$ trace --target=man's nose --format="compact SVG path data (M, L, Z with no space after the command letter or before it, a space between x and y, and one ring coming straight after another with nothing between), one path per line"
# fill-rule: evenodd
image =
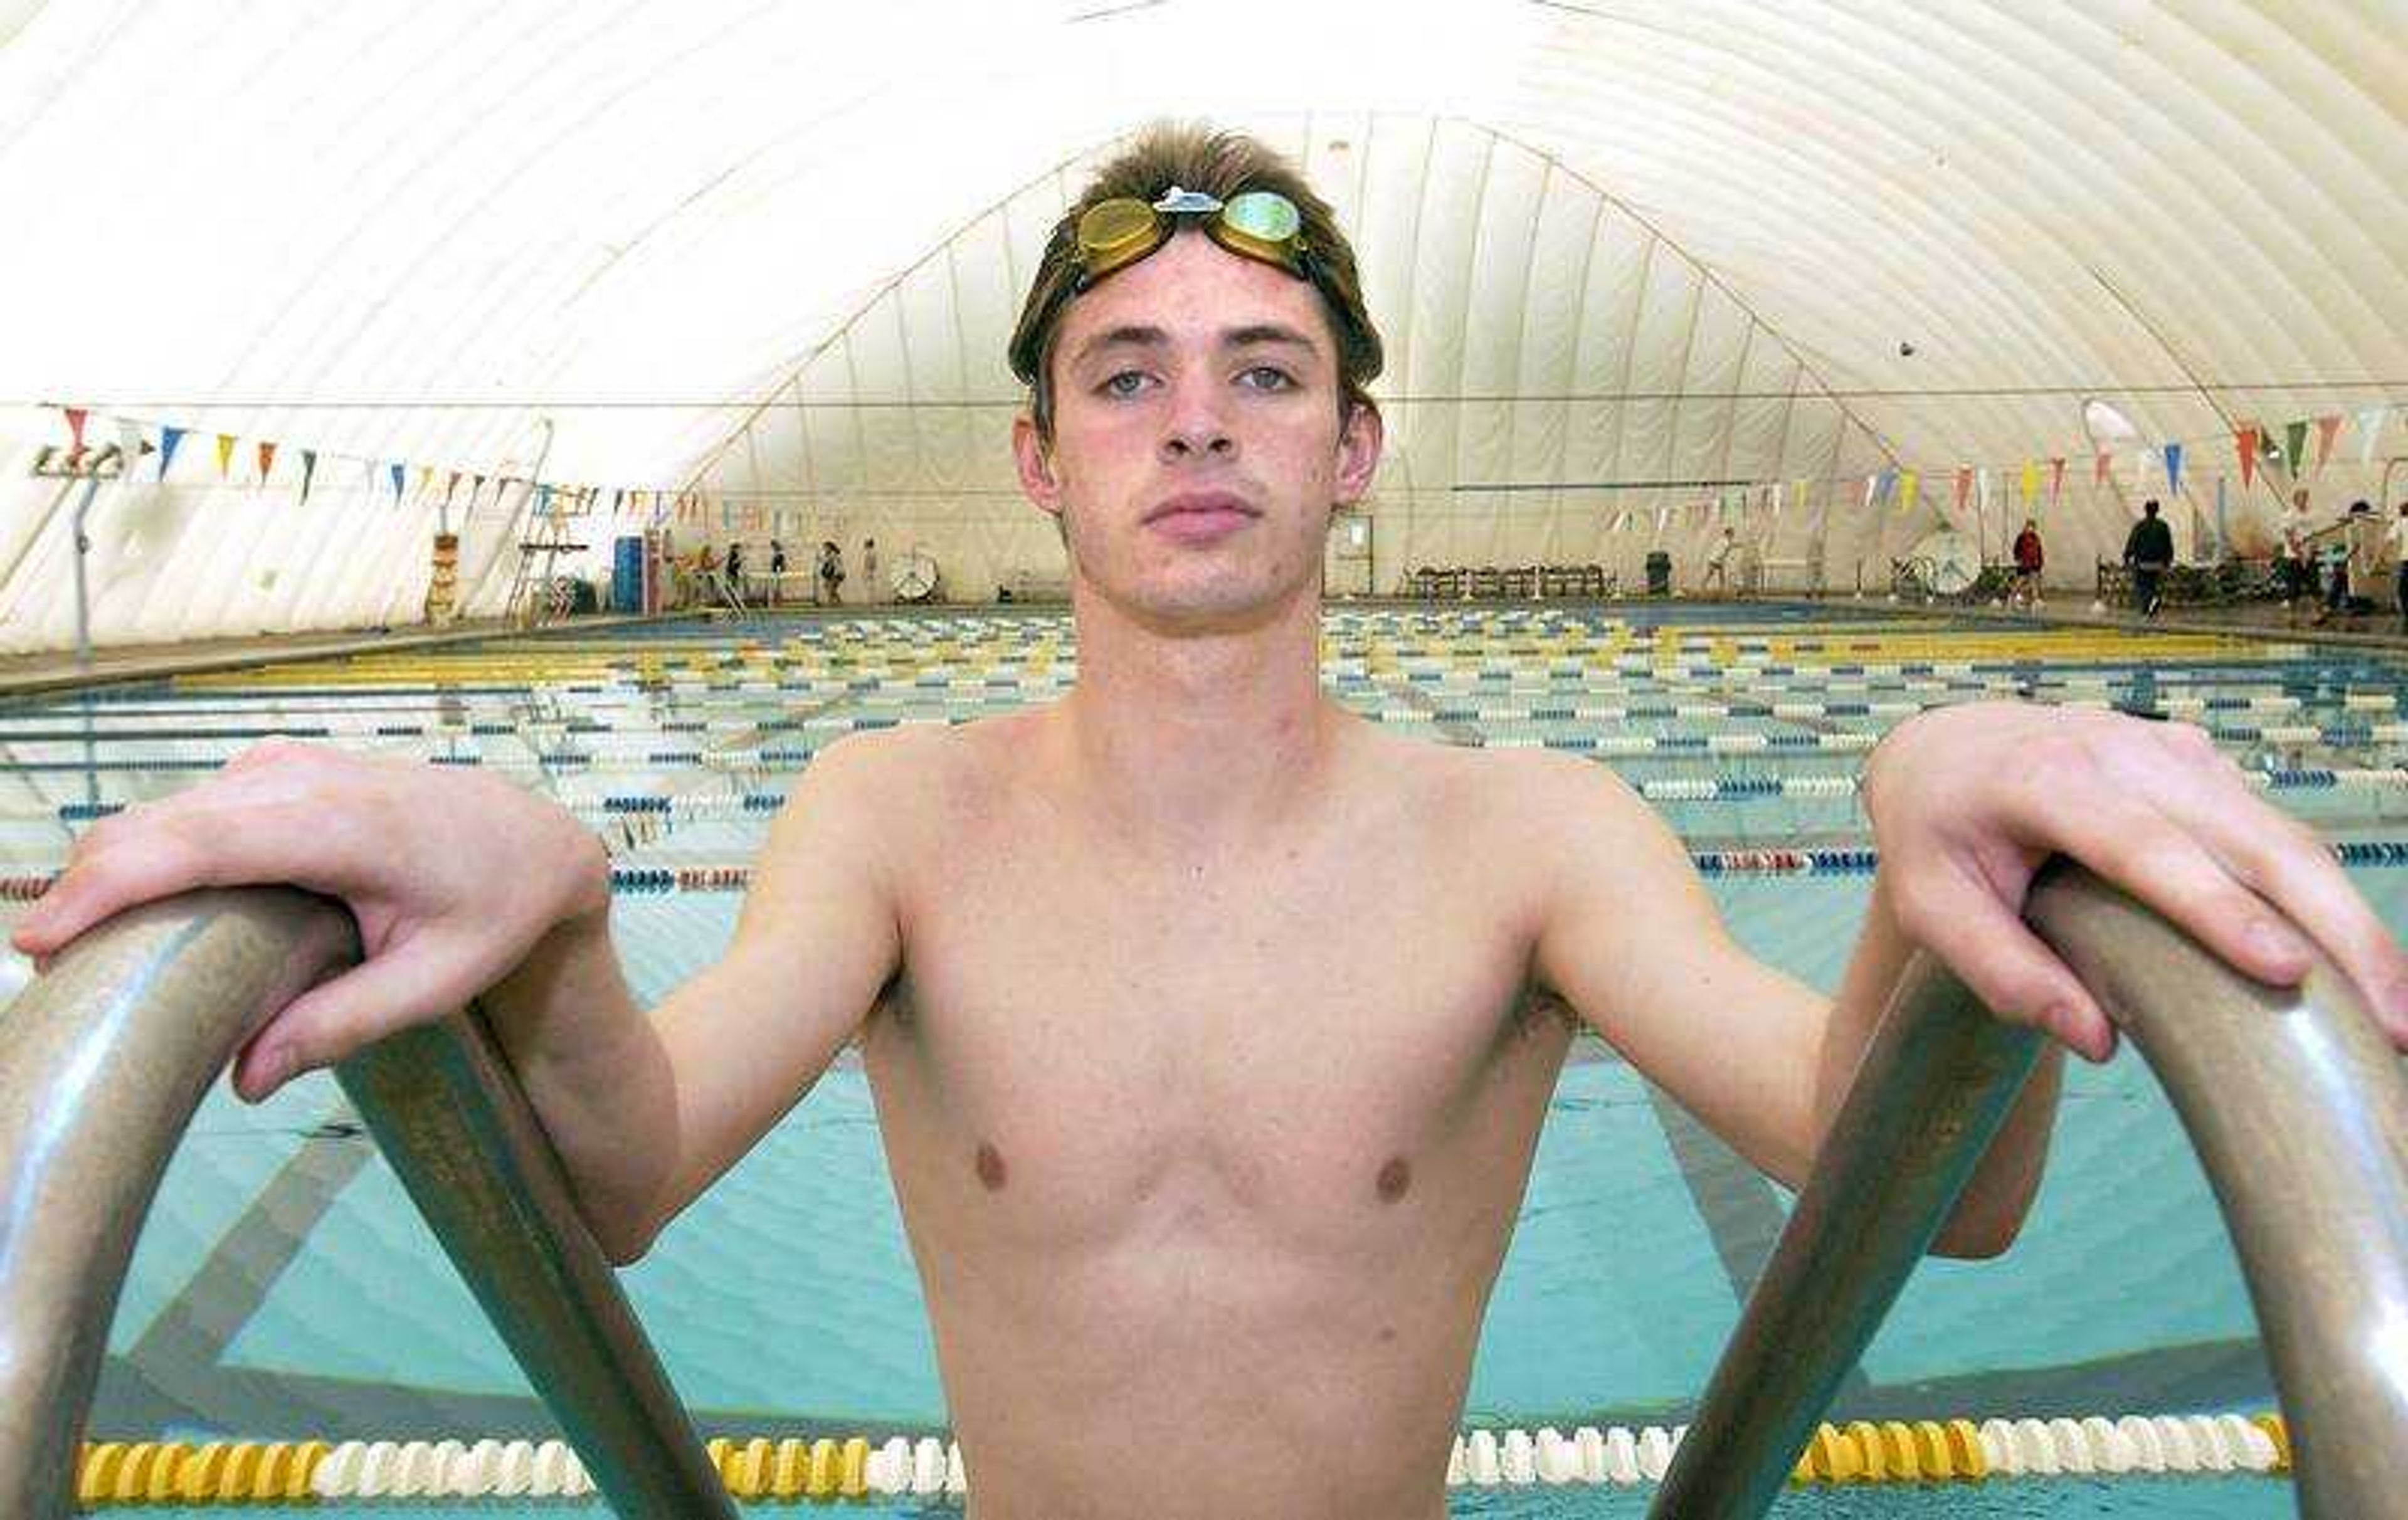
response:
M1200 379L1182 379L1174 386L1160 448L1164 462L1235 456L1236 443L1224 409L1225 399L1212 383Z

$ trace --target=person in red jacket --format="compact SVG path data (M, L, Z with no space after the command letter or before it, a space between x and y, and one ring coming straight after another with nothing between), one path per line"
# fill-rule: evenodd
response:
M2016 605L2036 609L2043 605L2042 581L2044 564L2044 549L2035 520L2027 519L2013 546L2014 575L2010 595L2010 600Z

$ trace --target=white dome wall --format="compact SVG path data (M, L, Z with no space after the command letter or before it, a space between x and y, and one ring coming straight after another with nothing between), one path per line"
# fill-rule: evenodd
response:
M555 424L548 479L649 491L724 476L838 522L958 544L957 592L1054 552L1051 532L1010 491L999 441L1011 394L995 345L1045 225L1076 184L1056 164L1159 114L1272 122L1382 264L1368 283L1396 355L1383 387L1398 444L1379 488L1381 583L1406 564L1597 557L1627 568L1657 533L1644 505L1619 533L1593 491L1466 494L1458 485L1625 480L1650 467L1837 480L1783 516L1775 555L1795 559L1820 531L1839 584L1951 513L1958 464L1992 469L1994 548L2025 458L2068 458L2066 500L2048 518L2055 568L2071 581L2115 546L2141 493L2128 453L2109 490L2093 490L2080 408L2099 386L2150 440L2189 445L2189 488L2172 514L2186 544L2231 466L2231 428L2408 401L2408 5L2283 0L2249 7L2005 0L1915 9L1879 0L1394 4L1180 0L1139 7L896 0L872 7L370 0L60 0L0 17L0 203L15 208L0 303L0 649L58 648L72 637L72 575L55 483L26 476L34 445L64 438L55 402L142 419L194 428L166 487L105 488L95 512L95 584L104 642L413 616L435 517L416 471L509 474L533 467L540 417ZM2408 449L2396 413L2370 467L2352 431L2314 486L2320 509L2378 492L2382 459ZM488 487L467 547L480 609L497 605L518 533ZM1860 477L1894 463L1922 477L1916 510L1865 513ZM360 488L363 459L412 466L399 511ZM2277 498L2232 480L2229 529L2244 545ZM281 444L277 483L256 493L239 480L257 438ZM242 437L236 485L221 490L206 445L221 430ZM308 507L292 500L302 447L322 456ZM1684 517L1664 534L1683 552L1709 527ZM1679 407L1632 393L1691 386Z

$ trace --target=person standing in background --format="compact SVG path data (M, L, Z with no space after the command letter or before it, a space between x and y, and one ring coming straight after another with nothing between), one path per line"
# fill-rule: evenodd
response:
M840 587L845 576L840 549L834 540L823 540L818 569L824 604L831 606L840 605Z
M2408 635L2408 499L2398 504L2397 516L2385 529L2384 551L2395 559L2394 591L2396 607L2401 618L2401 632Z
M861 563L864 579L864 600L872 603L884 601L884 591L879 577L879 556L875 539L866 538L863 542Z
M2284 603L2286 626L2296 624L2301 601L2313 599L2314 580L2309 558L2311 535L2308 491L2302 487L2294 492L2290 504L2280 515L2278 522L2277 568Z
M783 578L788 568L786 551L780 540L772 538L769 545L770 556L769 563L772 579L770 595L772 605L776 605L782 601Z
M2161 580L2173 559L2173 544L2170 526L2161 519L2159 502L2152 498L2143 503L2143 516L2130 530L2122 556L2130 572L2135 610L2144 617L2154 617L2159 609Z
M2042 578L2044 566L2044 548L2035 520L2028 518L2013 545L2013 555L2015 568L2013 599L2019 605L2036 609L2042 605Z

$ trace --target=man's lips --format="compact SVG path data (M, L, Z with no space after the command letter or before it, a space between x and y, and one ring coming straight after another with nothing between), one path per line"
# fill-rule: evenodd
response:
M1143 521L1149 523L1182 517L1223 517L1234 515L1249 518L1260 517L1261 513L1242 497L1229 492L1191 492L1168 497L1148 511Z

